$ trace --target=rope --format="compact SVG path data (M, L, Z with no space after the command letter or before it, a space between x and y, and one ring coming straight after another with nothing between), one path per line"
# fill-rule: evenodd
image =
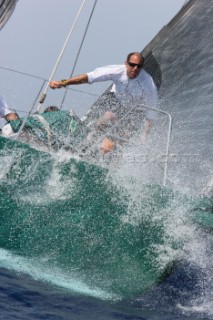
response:
M70 78L72 77L76 67L81 50L87 33L92 17L97 3L97 0L95 0L90 16L88 21L86 27L81 43L75 60L70 76ZM64 95L62 100L60 109L62 109L63 105L64 102L66 97L68 88L66 87Z
M78 19L83 8L85 4L86 0L83 0L83 1L78 12L73 24L67 37L60 53L55 65L51 74L49 80L43 93L41 97L40 96L39 104L38 104L36 112L39 113L40 111L41 106L44 101L45 101L47 93L49 87L49 83L52 79L55 73L59 63L67 45L69 39L73 31Z

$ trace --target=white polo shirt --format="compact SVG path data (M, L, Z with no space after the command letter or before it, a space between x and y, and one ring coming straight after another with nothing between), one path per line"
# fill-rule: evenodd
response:
M11 137L16 135L16 132L15 134L10 124L8 123L4 125L2 129L2 136L7 137Z
M155 108L159 108L159 101L157 89L153 80L151 76L143 69L142 69L137 77L131 80L127 75L126 67L123 63L123 65L111 65L103 67L98 68L91 72L87 73L88 79L88 83L91 83L112 80L113 84L111 91L115 94L116 98L120 101L122 105L129 107L134 106L138 104L143 104L148 107ZM154 120L156 116L155 112L148 110L144 110L147 119Z

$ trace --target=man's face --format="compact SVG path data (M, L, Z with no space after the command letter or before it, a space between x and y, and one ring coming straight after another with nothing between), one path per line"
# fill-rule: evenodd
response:
M125 62L127 72L127 76L131 79L132 79L136 78L139 74L141 70L143 65L143 61L142 58L137 55L132 55L129 60Z
M19 117L17 113L12 112L10 113L5 116L5 118L7 121L11 121L19 119Z

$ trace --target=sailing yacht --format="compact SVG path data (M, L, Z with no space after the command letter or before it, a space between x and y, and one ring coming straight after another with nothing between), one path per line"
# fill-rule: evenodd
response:
M212 95L211 80L213 61L211 36L213 7L209 5L209 1L197 0L189 0L172 20L156 36L142 51L145 58L145 70L151 74L158 88L161 102L161 110L156 110L159 116L148 145L142 146L137 143L137 134L126 141L119 134L120 126L124 127L130 123L140 126L140 121L134 120L136 113L140 120L144 106L139 105L122 118L118 124L110 128L110 134L122 141L122 151L115 155L104 158L98 152L99 143L106 132L99 136L95 141L88 138L90 127L107 100L107 91L98 99L84 119L79 119L72 113L61 110L54 112L47 116L40 112L40 105L46 94L46 89L39 101L36 115L31 110L22 123L17 123L17 139L0 138L0 154L4 168L2 175L2 193L9 201L1 200L1 207L8 212L16 210L17 215L27 214L21 223L24 228L28 216L44 210L49 202L54 218L59 214L63 222L63 231L53 235L52 230L58 229L51 219L51 229L48 229L47 215L43 214L39 225L45 237L49 233L59 247L58 240L70 230L72 236L59 253L59 265L64 247L72 247L70 256L63 259L71 266L65 268L75 269L78 276L90 285L126 297L132 297L141 293L163 280L171 271L175 261L180 258L179 253L189 235L184 233L184 239L180 238L182 233L170 235L172 223L178 222L184 229L189 221L204 227L213 228L213 220L208 209L212 207L212 200L208 197L212 189L212 149L211 142L213 137L212 126ZM175 219L171 214L175 209L174 198L180 204L184 203L190 213L185 219L182 212L177 212ZM30 144L22 139L27 128L39 138L39 142ZM63 121L64 131L59 142L57 127ZM17 195L21 197L21 204L16 202ZM54 186L48 194L50 181ZM85 261L81 257L80 252L84 252ZM14 241L21 239L14 234ZM63 190L67 183L69 190ZM43 225L49 231L44 233ZM63 151L63 156L56 156ZM46 239L50 246L52 241ZM167 255L167 259L159 259ZM36 198L36 204L31 201ZM26 244L21 245L21 251Z

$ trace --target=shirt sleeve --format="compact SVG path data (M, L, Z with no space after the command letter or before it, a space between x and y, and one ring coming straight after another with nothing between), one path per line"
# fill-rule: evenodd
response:
M14 133L10 124L7 124L3 126L2 131L2 136L6 137L10 137L10 136L14 135Z
M116 81L117 78L122 71L123 66L111 65L113 66L108 66L96 68L94 71L87 73L88 79L88 83L100 82L105 81Z
M11 113L11 112L8 106L7 105L6 101L5 100L1 95L0 98L0 117L3 117L10 113Z

